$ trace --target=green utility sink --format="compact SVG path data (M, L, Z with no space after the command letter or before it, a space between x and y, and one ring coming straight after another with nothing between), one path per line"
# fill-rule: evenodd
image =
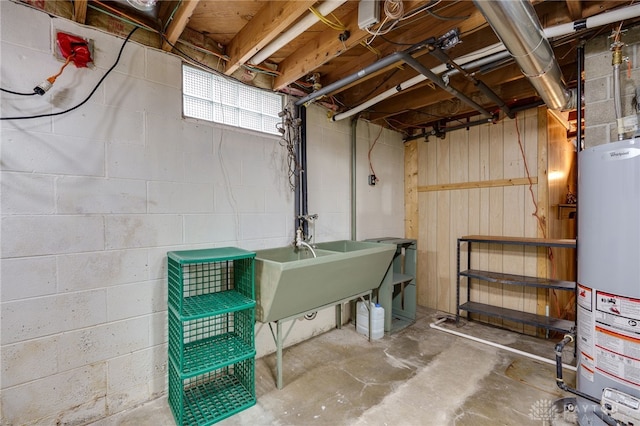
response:
M315 259L307 248L297 248L290 246L256 251L255 265L256 277L257 320L264 323L292 317L348 298L379 287L390 265L396 250L394 245L379 243L342 240L316 244L314 249L317 255Z

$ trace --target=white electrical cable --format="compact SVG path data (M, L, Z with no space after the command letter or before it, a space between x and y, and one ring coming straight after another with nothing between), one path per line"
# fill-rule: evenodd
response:
M451 334L477 342L481 343L503 350L507 351L539 361L556 366L556 362L553 360L513 348L465 334L452 330L441 327L437 325L447 320L443 318L429 325L431 328ZM577 367L563 363L563 368L573 371L577 371Z

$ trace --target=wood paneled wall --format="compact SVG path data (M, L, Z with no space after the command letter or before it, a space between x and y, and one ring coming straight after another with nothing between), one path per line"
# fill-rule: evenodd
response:
M471 234L502 236L540 237L548 236L549 192L547 178L549 137L559 137L547 131L551 119L543 107L519 113L516 120L505 119L500 122L448 133L445 139L429 138L428 142L414 141L406 148L405 167L417 168L417 205L407 206L407 237L418 238L418 304L449 313L456 312L456 242L458 237ZM518 274L547 276L550 270L546 250L529 247L474 244L471 261L474 268ZM546 290L474 282L472 286L472 300L530 312L544 313L549 302ZM490 323L496 323L515 330L535 334L535 329L486 317ZM415 204L415 193L408 187L407 194L413 197L409 202ZM534 215L536 204L540 222ZM412 181L404 183L407 187L416 184ZM462 291L466 300L466 284ZM526 171L524 157L528 166L529 176ZM559 138L566 144L566 137Z

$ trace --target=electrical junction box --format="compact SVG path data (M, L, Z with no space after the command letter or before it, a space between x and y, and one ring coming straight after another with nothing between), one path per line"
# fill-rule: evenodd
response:
M377 0L360 0L358 7L358 25L360 29L364 29L376 24L380 21L380 11L379 4Z
M94 44L93 40L76 35L60 31L54 30L54 45L53 50L55 58L61 62L65 62L69 56L73 55L71 60L77 68L93 66L93 58Z

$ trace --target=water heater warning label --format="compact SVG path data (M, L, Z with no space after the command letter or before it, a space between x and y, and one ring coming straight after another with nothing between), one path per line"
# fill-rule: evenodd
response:
M605 374L617 381L640 388L640 339L624 334L617 333L609 329L597 326L596 329L596 370Z
M640 334L640 300L631 298L618 296L608 293L598 291L596 294L596 321L601 324L611 327L618 330Z
M590 311L592 310L592 290L589 288L578 283L578 296L577 301L578 305Z
M596 308L594 312L595 322L595 370L615 380L625 384L640 388L640 299L624 297L596 290L595 301Z

